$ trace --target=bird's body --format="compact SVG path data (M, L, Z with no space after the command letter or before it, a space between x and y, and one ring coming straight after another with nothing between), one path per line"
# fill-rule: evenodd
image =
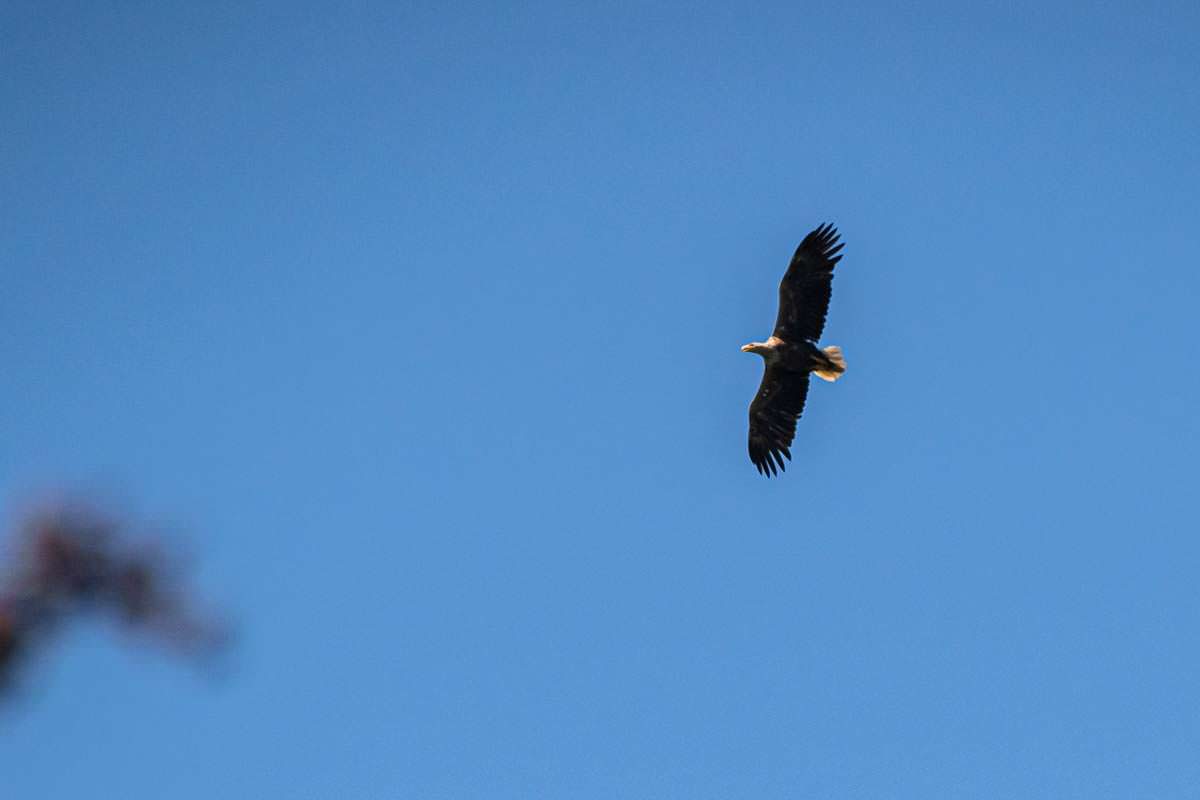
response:
M832 270L841 258L836 229L824 224L806 236L796 251L780 286L779 312L773 333L766 342L753 342L742 347L743 352L757 353L764 358L764 375L758 392L750 407L749 454L758 471L769 476L783 470L785 458L789 460L796 422L804 409L811 373L832 382L844 373L846 366L839 347L833 346L822 348L816 344L822 332L831 294Z
M767 368L773 367L788 372L804 373L825 372L840 374L837 366L831 363L829 354L810 341L790 342L772 336L759 347L747 346L746 352L755 352L763 356Z

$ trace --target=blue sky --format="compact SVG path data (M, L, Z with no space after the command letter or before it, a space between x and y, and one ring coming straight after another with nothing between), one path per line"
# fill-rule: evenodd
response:
M1200 584L1196 517L1198 224L1198 7L1191 3L656 4L15 3L0 10L0 436L0 494L7 519L29 493L60 485L111 492L138 518L171 521L196 563L198 588L236 613L241 639L224 679L215 680L84 627L47 656L20 701L0 714L0 769L12 797L569 798L1190 798L1200 791ZM770 334L777 282L798 239L826 219L845 237L825 340L845 347L848 376L813 388L786 476L763 480L745 456L746 414L762 365L737 347Z

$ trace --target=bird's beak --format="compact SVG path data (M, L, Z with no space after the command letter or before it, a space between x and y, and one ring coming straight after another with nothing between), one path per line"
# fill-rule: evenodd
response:
M740 347L741 352L750 352L752 349L752 345L750 344L746 344Z

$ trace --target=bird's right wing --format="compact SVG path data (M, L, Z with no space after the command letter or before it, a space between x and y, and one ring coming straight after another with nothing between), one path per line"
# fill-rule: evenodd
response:
M775 367L766 367L758 392L749 408L749 430L748 447L750 458L760 473L771 476L784 469L784 458L790 460L790 446L794 438L796 423L803 411L809 384L808 373L786 371Z

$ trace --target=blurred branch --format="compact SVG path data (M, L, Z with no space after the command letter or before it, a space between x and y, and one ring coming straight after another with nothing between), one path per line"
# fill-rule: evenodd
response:
M88 614L108 615L120 625L189 656L209 654L224 647L228 637L224 625L198 612L187 594L178 561L168 557L160 543L146 541L135 543L129 539L127 524L88 505L61 503L40 509L20 519L12 537L14 546L10 563L0 577L0 693L11 688L17 667L43 648L72 618Z

